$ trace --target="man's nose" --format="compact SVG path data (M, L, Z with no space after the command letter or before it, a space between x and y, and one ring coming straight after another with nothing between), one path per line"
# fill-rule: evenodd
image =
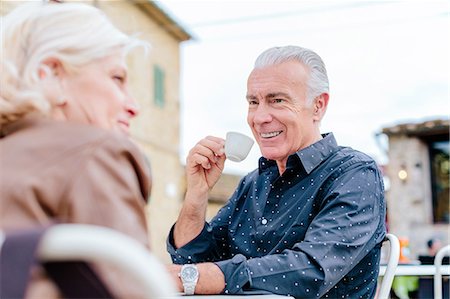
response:
M270 109L266 104L262 103L263 104L259 104L257 108L254 112L254 116L253 118L254 122L260 124L270 122L272 119L272 115Z

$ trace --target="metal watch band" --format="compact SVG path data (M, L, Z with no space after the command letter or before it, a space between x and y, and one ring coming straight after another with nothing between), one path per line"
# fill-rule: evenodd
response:
M183 285L184 289L184 293L187 295L193 295L194 293L196 284L194 283L184 283Z

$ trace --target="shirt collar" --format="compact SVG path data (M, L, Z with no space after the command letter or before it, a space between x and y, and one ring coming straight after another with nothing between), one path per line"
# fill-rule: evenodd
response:
M322 135L323 138L315 143L305 148L298 151L290 156L287 163L287 168L295 167L295 163L299 160L305 170L308 174L321 163L329 156L338 150L338 146L333 133L327 133ZM263 172L267 169L273 167L277 167L275 160L269 160L263 157L259 158L259 173Z
M338 146L333 134L334 133L327 133L322 135L323 138L317 142L303 149L298 151L295 155L297 155L301 161L305 170L308 174L328 157L332 154L338 150Z

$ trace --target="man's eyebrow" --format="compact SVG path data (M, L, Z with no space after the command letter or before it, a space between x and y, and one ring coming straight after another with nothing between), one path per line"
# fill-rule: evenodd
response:
M265 96L266 99L271 99L279 97L283 97L288 99L292 98L289 95L283 92L273 92L275 93L270 93ZM257 96L253 95L246 95L246 99L249 100L253 100L257 99Z
M266 95L266 98L272 99L273 98L282 97L290 99L291 98L288 94L281 92L276 92L274 93L270 93Z

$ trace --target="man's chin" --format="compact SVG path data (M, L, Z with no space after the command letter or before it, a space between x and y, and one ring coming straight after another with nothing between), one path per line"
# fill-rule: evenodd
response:
M279 160L281 156L280 152L276 149L272 149L274 150L266 150L262 151L262 156L267 159L270 160Z

